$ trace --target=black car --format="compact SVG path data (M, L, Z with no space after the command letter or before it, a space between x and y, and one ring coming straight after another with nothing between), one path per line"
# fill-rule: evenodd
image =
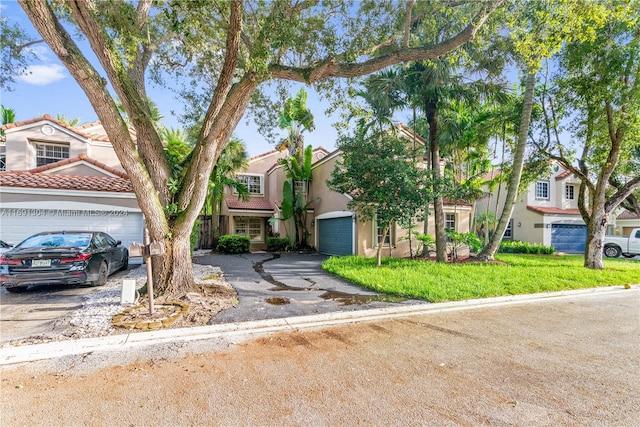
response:
M45 232L33 235L0 255L0 285L12 292L23 292L30 285L65 285L88 284L94 286L101 286L105 284L109 275L117 271L128 267L128 250L106 233L86 231L60 231L58 232Z

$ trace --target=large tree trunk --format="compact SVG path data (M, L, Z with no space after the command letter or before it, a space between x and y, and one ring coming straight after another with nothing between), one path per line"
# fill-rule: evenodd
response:
M593 269L603 269L603 244L608 222L608 214L602 209L598 209L599 212L591 214L591 219L587 225L587 244L585 248L584 263L585 267Z
M517 145L514 155L513 166L508 188L502 213L496 229L489 242L478 255L478 259L484 261L493 260L494 256L498 249L513 212L515 201L517 197L524 163L524 157L532 110L536 77L535 73L531 72L527 75L522 114Z

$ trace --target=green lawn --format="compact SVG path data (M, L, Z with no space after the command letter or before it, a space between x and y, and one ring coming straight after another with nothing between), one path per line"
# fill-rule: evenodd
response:
M452 264L385 258L381 267L375 267L375 258L367 258L356 256L332 257L324 261L323 268L328 271L367 288L383 293L423 299L433 302L453 301L478 298L597 287L630 284L640 284L640 262L634 260L614 259L605 259L605 270L590 270L583 267L583 257L579 255L541 255L499 254L495 258L506 264L493 264L471 263Z

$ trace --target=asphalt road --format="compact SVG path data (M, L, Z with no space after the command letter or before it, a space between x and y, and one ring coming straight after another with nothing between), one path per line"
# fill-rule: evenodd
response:
M63 331L67 326L62 320L83 305L83 296L89 293L100 291L100 287L68 286L30 286L27 292L21 293L10 293L4 287L0 287L0 343L6 343L10 341L30 337L35 337L45 334L55 334L58 328ZM121 271L110 276L108 280L117 280L127 272Z
M640 412L640 288L614 289L561 298L542 298L525 303L424 314L272 334L239 343L225 343L224 337L188 343L171 342L155 348L131 348L106 354L92 353L1 369L0 410L2 425L78 426L82 425L127 426L171 425L192 426L284 425L321 426L357 425L412 426L430 425L447 426L639 426Z

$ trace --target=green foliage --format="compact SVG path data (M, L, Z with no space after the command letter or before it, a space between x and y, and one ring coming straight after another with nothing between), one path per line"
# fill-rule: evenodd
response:
M293 248L289 239L282 237L267 237L266 241L267 247L267 252L285 252L291 250Z
M500 245L498 252L501 253L509 253L532 254L552 254L556 253L555 248L546 246L541 244L532 244L532 243L514 240L503 240Z
M199 233L201 224L201 220L196 220L190 235L190 245L191 253L193 253L194 249L199 237Z
M429 261L385 258L381 267L377 267L375 259L358 256L330 257L322 263L323 269L374 291L411 298L419 298L434 302L452 301L501 296L590 288L600 286L612 286L633 283L640 283L640 263L617 259L605 260L605 270L592 270L583 268L583 258L578 255L562 256L499 254L496 263L437 263Z
M401 238L403 240L415 239L418 243L414 251L410 254L411 258L415 257L417 254L421 254L426 252L426 256L430 257L435 250L435 239L430 235L417 232L418 231L411 230L409 235Z
M482 248L482 244L476 234L471 232L465 233L458 232L447 228L445 231L449 250L451 256L454 261L458 260L459 251L464 248L468 248L472 252L478 252Z
M237 254L246 253L250 252L250 237L245 235L222 235L219 239L216 249L220 252L228 254Z
M4 106L0 105L1 126L2 125L10 124L15 122L15 113L13 109L9 108L5 108ZM0 136L4 135L4 131L0 126Z

